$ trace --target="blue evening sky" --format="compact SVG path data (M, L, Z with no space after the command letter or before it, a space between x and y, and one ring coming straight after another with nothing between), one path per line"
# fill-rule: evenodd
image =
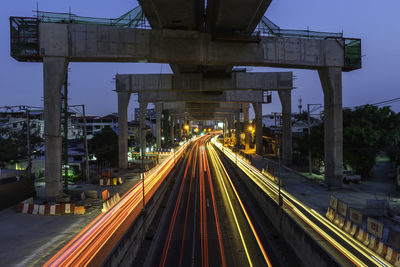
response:
M283 29L306 29L331 32L343 32L346 37L362 38L363 69L343 74L343 106L352 106L383 101L400 96L399 83L400 41L400 0L375 1L369 0L305 0L301 1L291 0L273 0L265 15ZM0 87L0 106L9 105L25 105L42 106L43 87L41 63L20 63L10 57L8 16L33 16L37 1L33 0L4 1L0 13L0 32L3 37L0 41ZM113 76L117 73L149 73L172 72L167 64L101 63L70 63L70 85L69 95L71 104L86 104L89 115L104 115L117 111L117 98L114 90ZM116 18L136 6L138 2L131 0L39 0L39 9L44 11L67 12L71 6L72 13L83 16ZM297 102L300 96L303 100L303 110L307 103L323 103L322 88L316 71L306 70L293 70L296 77L292 98L293 111L298 111ZM274 95L272 104L263 106L263 113L281 112L278 96ZM133 120L133 109L136 105L137 97L133 97L129 109L129 118ZM287 71L288 69L254 68L250 71ZM394 110L400 111L400 101L392 105Z

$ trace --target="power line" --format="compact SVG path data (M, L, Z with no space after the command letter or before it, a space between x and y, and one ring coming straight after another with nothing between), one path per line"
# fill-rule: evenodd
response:
M353 106L350 106L350 108L366 106L367 105L382 106L395 103L398 102L400 102L400 97L396 97L396 98L391 99L378 102L370 104L366 104Z

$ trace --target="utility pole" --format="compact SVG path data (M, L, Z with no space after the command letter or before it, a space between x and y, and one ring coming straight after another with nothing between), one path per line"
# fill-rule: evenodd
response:
M312 175L312 163L311 146L311 114L309 114L313 111L310 111L310 106L317 106L317 109L321 107L323 105L319 104L307 104L307 109L308 127L308 134L309 138L308 143L308 152L309 170L309 175Z
M28 164L27 169L27 173L30 178L31 174L31 164L32 166L31 159L31 152L30 135L30 117L29 110L27 107L26 112L26 122L27 130L26 128L27 134L27 158Z
M68 72L67 70L64 85L64 151L63 155L64 159L64 192L68 194L68 167L67 169L68 161Z
M87 132L86 119L85 109L85 106L86 105L82 104L82 108L84 127L83 125L84 137L85 155L85 174L87 181L87 182L91 182L90 181L89 164L88 151Z

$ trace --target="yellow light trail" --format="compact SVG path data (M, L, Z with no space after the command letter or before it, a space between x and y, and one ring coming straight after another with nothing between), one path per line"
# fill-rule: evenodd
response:
M248 224L249 224L255 238L256 238L257 242L258 245L268 266L272 266L263 246L259 238L251 221L240 197L229 175L220 159L217 155L214 149L208 144L212 152L216 157L224 171L227 178L238 200L247 220Z
M233 206L228 194L227 189L223 180L222 175L220 172L219 167L218 169L215 161L213 156L211 159L216 171L217 171L217 175L220 180L222 183L224 190L224 192L228 200L229 205L231 210L234 217L235 223L239 232L239 233L241 240L242 243L245 250L246 256L251 267L252 266L253 266L247 247L239 224L237 218L236 214L233 208Z
M218 177L222 182L227 198L231 205L231 202L228 194L227 193L225 184L222 178L222 174L220 170L219 165L224 171L224 173L228 180L234 193L240 204L240 206L243 212L250 227L259 247L261 252L263 255L264 259L268 266L272 266L263 246L259 238L251 221L245 208L229 175L219 158L214 149L209 143L207 147L210 153L213 164L215 168L218 173ZM245 248L246 252L250 265L252 265L250 256L249 256L246 245L240 230L240 227L237 221L236 216L232 207L231 208L235 218L236 224L239 230L242 240L242 242Z
M333 238L330 236L313 222L303 213L290 202L291 201L304 209L312 216L340 237L357 251L367 258L377 266L382 266L382 262L388 266L392 265L388 263L377 254L368 250L357 241L341 232L325 218L310 208L300 202L285 190L281 189L281 193L285 205L310 226L320 235L330 243L346 257L356 265L359 266L367 266L363 262L354 255ZM271 193L274 193L275 197L278 195L278 186L270 180L274 177L267 175L269 179L265 179L265 177L260 171L240 157L236 155L228 149L224 148L220 143L216 142L216 138L213 138L213 142L218 149L227 156L230 160L234 162L237 160L238 167L240 167L247 175L250 178L268 195L270 195L266 188L268 188Z

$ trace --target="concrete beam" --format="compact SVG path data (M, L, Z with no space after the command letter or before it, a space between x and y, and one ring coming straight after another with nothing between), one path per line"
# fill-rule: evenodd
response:
M181 110L185 109L194 110L199 110L220 109L235 109L239 108L237 103L228 103L224 102L218 103L201 103L193 102L195 103L187 102L165 102L167 103L163 103L163 109L168 110ZM249 108L249 103L241 103L239 106L241 108Z
M150 91L212 91L235 90L261 90L288 90L293 89L293 72L267 72L257 73L233 72L230 77L209 77L201 73L183 74L116 74L116 92L132 92L134 93Z
M63 57L72 62L141 62L170 63L198 65L215 65L224 66L229 65L279 67L287 68L318 69L325 67L344 68L344 40L296 38L272 37L260 37L260 41L256 43L214 41L209 33L201 33L197 31L133 29L94 25L47 23L39 23L39 30L40 52L41 57Z
M138 98L139 102L195 102L212 103L223 102L254 103L263 103L264 99L262 91L250 91L246 92L234 91L225 91L218 93L192 92L177 92L146 92L138 94Z

